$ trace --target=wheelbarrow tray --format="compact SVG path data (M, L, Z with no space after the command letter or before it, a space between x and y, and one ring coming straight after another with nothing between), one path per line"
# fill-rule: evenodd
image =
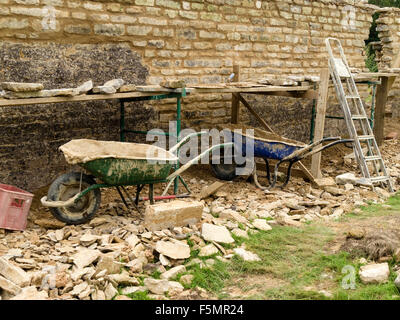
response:
M270 159L281 160L289 156L295 152L307 146L300 142L282 137L278 135L255 128L250 128L238 125L224 125L225 128L232 132L232 138L235 146L238 150L242 150L243 157L246 153L246 144L254 145L254 157L258 157L266 159ZM249 129L253 130L255 134L250 134Z
M161 181L165 181L171 170L173 164L169 162L163 164L159 163L152 163L143 159L140 160L128 159L104 158L106 159L98 159L87 162L80 165L105 183L111 185L129 185L144 184Z
M91 140L89 139L79 139L68 142L59 148L64 154L66 159L69 164L77 164L84 168L97 178L109 185L133 185L165 180L170 172L172 167L176 163L178 159L175 155L164 149L152 145L120 142Z

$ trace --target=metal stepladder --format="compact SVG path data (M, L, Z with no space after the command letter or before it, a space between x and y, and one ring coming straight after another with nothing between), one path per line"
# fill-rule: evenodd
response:
M378 184L383 187L388 187L390 193L394 191L377 143L362 101L345 56L340 40L333 38L327 38L325 41L329 56L329 68L332 80L336 91L337 97L344 113L345 120L350 136L354 141L353 146L355 156L363 175L372 185ZM367 144L367 154L363 153L361 143ZM372 163L373 170L370 170L368 163ZM361 134L360 136L357 131L357 126L359 127Z

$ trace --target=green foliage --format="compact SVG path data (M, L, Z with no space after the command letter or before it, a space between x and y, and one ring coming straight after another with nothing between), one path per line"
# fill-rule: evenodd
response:
M372 4L382 7L400 7L400 0L369 0L369 3Z
M375 51L373 50L371 45L367 45L365 51L366 49L366 53L367 59L365 60L365 64L368 69L372 72L378 72L378 66L375 60L376 56Z

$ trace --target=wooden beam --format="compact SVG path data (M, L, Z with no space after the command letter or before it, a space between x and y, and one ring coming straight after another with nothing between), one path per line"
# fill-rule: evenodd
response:
M382 145L384 138L384 131L385 109L388 95L389 91L389 83L390 79L387 77L382 77L381 84L377 86L376 99L375 115L374 128L374 133L378 146Z
M321 81L320 82L319 93L316 112L315 130L314 139L316 141L323 139L325 120L326 111L328 99L329 85L330 76L329 69L323 69L320 77ZM312 156L311 171L312 175L318 179L323 178L320 170L321 158L321 153L318 153Z
M236 94L232 94L232 98L231 115L231 123L236 124L240 123L239 122L240 112L240 103L237 95ZM239 82L240 80L240 66L238 65L234 65L233 67L233 71L234 75L233 82Z
M239 94L233 94L238 98L239 102L242 102L243 104L251 113L263 126L267 131L272 132L274 132L271 127L267 124L265 120L261 118L250 104Z

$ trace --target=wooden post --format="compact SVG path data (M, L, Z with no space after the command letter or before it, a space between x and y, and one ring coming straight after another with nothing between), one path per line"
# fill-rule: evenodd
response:
M374 133L377 143L380 147L384 140L384 127L385 109L387 101L389 90L389 77L381 77L381 84L377 86L376 101L375 114Z
M317 141L323 139L325 120L326 111L328 99L329 85L330 76L329 69L323 69L321 73L320 79L320 83L318 99L316 111L315 132L314 136L314 140ZM323 178L320 170L321 158L321 153L318 153L312 156L311 172L314 177L318 179Z
M231 117L231 123L236 124L240 123L239 122L240 110L240 101L238 95L234 94L232 94L232 98ZM240 80L240 66L238 65L234 65L233 68L233 72L235 75L232 81L235 82L239 82Z

